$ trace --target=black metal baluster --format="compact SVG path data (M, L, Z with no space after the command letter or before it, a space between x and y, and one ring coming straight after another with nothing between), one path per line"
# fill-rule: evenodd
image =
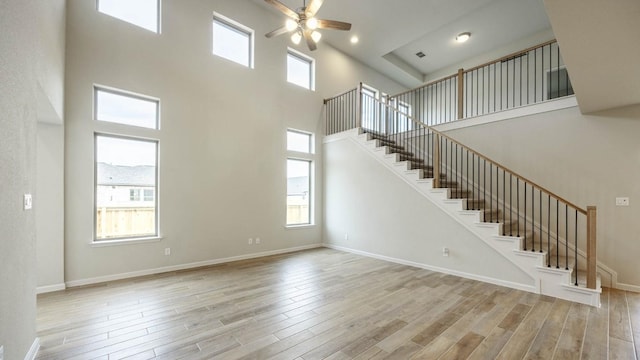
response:
M527 184L528 183L524 182L524 242L525 246L524 249L526 252L527 248L527 199Z
M568 206L569 205L565 204L565 269L569 271L568 264L568 244L569 240L568 235Z
M550 217L551 205L550 194L547 194L548 200L548 218L547 225L548 243L547 260L547 264L549 268L551 265L551 258L550 245L551 241L550 236L551 228Z
M576 208L575 213L575 226L574 241L575 267L574 269L576 277L575 280L575 286L578 286L578 234L578 213Z
M483 159L483 202L483 209L486 214L486 159Z

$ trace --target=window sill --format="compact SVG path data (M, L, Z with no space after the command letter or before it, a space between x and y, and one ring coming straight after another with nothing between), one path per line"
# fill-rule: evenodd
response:
M315 224L302 224L298 225L285 225L285 228L288 229L294 230L299 229L303 229L312 228L316 226Z
M160 235L155 237L132 238L128 239L108 240L94 240L89 244L93 247L103 247L124 245L139 244L144 243L159 242L163 239Z

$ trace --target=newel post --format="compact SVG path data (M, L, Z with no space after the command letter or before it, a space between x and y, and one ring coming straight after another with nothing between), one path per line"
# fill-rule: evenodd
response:
M588 206L587 209L587 288L592 289L596 289L596 280L597 254L596 231L596 206Z
M433 153L433 188L440 188L440 160L441 162L440 155L440 135L434 132L433 135L434 146Z
M464 106L464 70L459 68L457 77L458 91L458 112L457 110L458 115L457 119L461 119L465 116L463 116Z

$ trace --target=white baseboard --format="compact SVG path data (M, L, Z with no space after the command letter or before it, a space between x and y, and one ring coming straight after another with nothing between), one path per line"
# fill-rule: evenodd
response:
M628 284L620 283L616 282L614 288L621 290L629 291L632 292L636 292L640 293L640 286Z
M33 342L31 347L25 357L25 360L34 360L40 347L40 340L39 338L35 338L34 342Z
M59 291L65 290L67 286L63 283L59 284L58 284L42 286L37 287L36 292L37 294L41 294Z
M325 243L323 246L332 249L351 253L368 257L400 264L419 268L460 277L515 289L534 293L538 293L536 287L537 286L518 283L467 273L445 268L438 267L406 260L386 256L349 248Z
M189 269L214 265L231 262L289 253L323 247L321 243L311 245L282 249L250 254L218 259L204 261L157 268L117 274L103 276L91 278L76 280L66 282L66 287L73 287L89 285L100 283L137 277L169 272Z

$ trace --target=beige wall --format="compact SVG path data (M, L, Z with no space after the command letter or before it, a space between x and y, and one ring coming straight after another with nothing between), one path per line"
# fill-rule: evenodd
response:
M67 29L65 200L65 278L73 284L112 276L192 263L318 244L322 241L322 169L321 154L314 155L316 165L314 210L316 226L293 230L285 229L286 197L286 131L288 127L313 132L321 139L323 98L356 86L360 80L391 92L400 91L401 87L325 44L320 44L318 51L309 54L317 60L316 92L311 92L286 82L286 49L290 44L286 36L269 40L262 35L283 23L282 16L252 1L163 1L162 35L158 35L97 12L93 1L74 0L69 2ZM158 242L108 247L91 247L93 219L93 132L98 131L119 133L121 126L92 121L92 84L106 85L156 97L161 101L161 131L137 129L133 135L159 139L159 221L162 240ZM256 33L255 69L248 69L211 54L211 22L214 11L254 29ZM261 237L261 245L247 245L247 239ZM171 247L171 256L165 256L163 250Z
M577 107L529 116L451 131L447 134L528 178L581 206L595 205L598 209L598 248L599 260L617 272L618 287L640 290L640 273L637 260L640 253L640 240L636 226L640 213L640 143L637 138L640 133L640 107L630 107L604 112L597 115L582 115ZM630 207L615 207L615 197L630 197Z
M356 142L349 139L330 141L324 145L325 182L324 235L327 244L384 257L469 276L491 282L522 288L535 288L533 279L465 228L379 162ZM450 256L445 258L442 254L444 246L450 249Z
M3 36L0 45L0 129L0 213L0 346L4 346L4 359L23 359L29 353L36 337L36 286L38 273L36 263L36 209L40 206L36 183L38 120L49 116L59 123L60 119L55 109L62 110L62 85L54 79L61 79L64 60L59 57L63 52L64 14L65 0L37 1L31 0L15 1L1 0L0 5L0 32ZM23 210L23 196L26 192L33 194L33 210Z

